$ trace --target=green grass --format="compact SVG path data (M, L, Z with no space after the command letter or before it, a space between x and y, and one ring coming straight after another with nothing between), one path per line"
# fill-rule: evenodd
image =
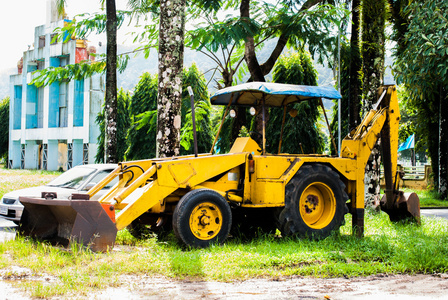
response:
M12 282L18 287L27 291L33 297L40 298L57 297L75 297L82 298L91 295L94 291L126 284L123 280L123 276L134 275L138 278L144 276L162 276L176 280L181 279L228 281L263 277L276 278L295 275L320 277L361 276L382 273L406 273L411 274L448 272L448 220L423 217L421 227L414 224L391 223L385 213L367 213L365 223L365 237L360 239L351 236L351 215L346 215L346 223L339 232L321 241L313 241L282 238L272 235L265 235L249 241L243 241L235 237L230 237L223 246L216 245L206 249L186 249L178 245L173 234L160 241L155 237L140 241L135 239L125 230L119 231L114 250L107 253L94 253L74 245L67 249L56 247L21 237L0 244L0 274L5 278L21 278ZM23 276L13 267L26 268L31 275ZM17 171L20 177L29 175L23 171ZM55 176L50 174L41 174L37 176ZM0 180L0 189L5 183Z
M47 183L57 176L61 174L61 172L50 171L36 170L24 170L8 169L0 168L0 198L6 193L12 191L25 188L42 185Z
M297 240L266 235L245 243L237 238L231 238L222 246L213 246L207 249L185 249L177 244L172 233L166 240L158 241L156 237L141 241L136 240L125 230L119 232L115 249L109 253L95 253L82 249L75 245L68 250L21 238L0 244L0 269L7 269L11 266L18 266L29 269L38 280L23 278L17 285L28 291L32 297L68 296L75 295L80 297L89 295L92 291L122 284L120 275L155 276L163 276L174 279L216 280L221 281L241 280L260 277L279 277L296 275L321 277L362 276L380 273L429 273L448 272L448 221L423 217L421 226L410 224L392 224L385 213L375 214L368 213L366 217L366 227L365 238L359 239L351 236L350 216L347 216L347 224L342 227L340 234L335 234L322 241ZM47 277L53 280L42 280Z
M412 190L408 188L401 188L399 189L405 193L409 193L414 192L418 195L420 202L420 207L448 207L448 201L446 200L440 200L437 191L433 190ZM384 190L382 190L381 193L384 194Z
M406 192L416 192L419 197L420 201L420 206L423 207L448 207L448 201L439 199L437 191L431 190L425 190L413 191L409 189L403 189L405 193Z

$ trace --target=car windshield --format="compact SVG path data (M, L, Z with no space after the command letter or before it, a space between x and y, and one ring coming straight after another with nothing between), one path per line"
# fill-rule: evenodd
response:
M84 184L87 179L91 174L95 172L95 169L86 167L78 168L74 168L69 170L58 177L46 185L49 186L67 188L77 189L83 184Z

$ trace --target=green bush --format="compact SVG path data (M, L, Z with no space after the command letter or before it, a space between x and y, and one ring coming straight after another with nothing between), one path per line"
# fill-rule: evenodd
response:
M123 161L125 152L127 148L126 138L128 129L130 125L129 109L130 97L129 93L120 88L117 97L117 111L118 109L117 117L118 115L117 126L118 130L117 135L117 157L118 161ZM104 156L105 134L105 116L104 111L105 107L103 105L103 111L97 115L96 122L100 128L100 134L97 139L98 144L98 148L96 156L95 161L99 163L104 163Z

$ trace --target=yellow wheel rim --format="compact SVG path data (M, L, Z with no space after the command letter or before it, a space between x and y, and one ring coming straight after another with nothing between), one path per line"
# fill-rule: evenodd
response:
M321 229L327 226L333 220L336 209L336 200L332 191L326 184L319 182L315 182L306 187L300 198L299 205L300 215L308 227L315 229Z
M215 237L220 231L222 227L222 214L220 210L216 205L209 202L203 202L194 207L189 219L189 223L191 231L196 238L203 240L209 240Z

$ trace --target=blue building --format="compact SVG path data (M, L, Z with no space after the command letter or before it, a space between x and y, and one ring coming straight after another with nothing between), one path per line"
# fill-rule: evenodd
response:
M95 120L104 100L104 76L98 75L80 80L57 82L45 87L37 87L31 83L33 76L32 72L52 66L59 67L89 59L95 59L89 53L96 51L94 47L88 47L87 42L83 40L72 39L65 43L53 41L54 32L55 28L64 26L64 18L59 17L53 5L53 1L47 1L47 23L35 28L34 46L24 52L21 60L18 64L18 74L10 75L10 110L9 153L8 164L10 168L57 170L61 169L65 170L79 164L93 163L97 148L97 138L100 132Z

